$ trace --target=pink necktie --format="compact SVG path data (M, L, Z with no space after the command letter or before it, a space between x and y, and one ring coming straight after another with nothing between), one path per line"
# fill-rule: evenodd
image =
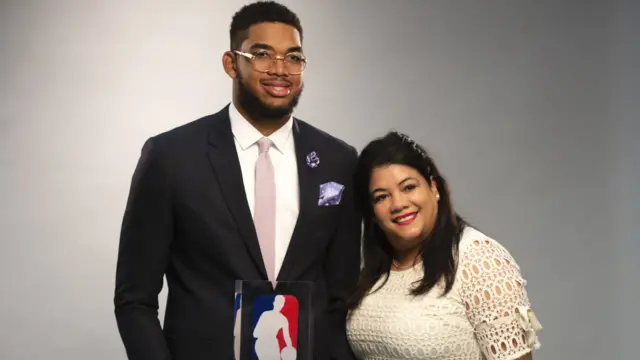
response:
M274 172L273 166L268 152L273 142L267 138L263 138L257 141L259 149L259 155L255 169L255 200L254 221L263 259L267 272L268 280L272 281L275 287L275 244L276 190Z

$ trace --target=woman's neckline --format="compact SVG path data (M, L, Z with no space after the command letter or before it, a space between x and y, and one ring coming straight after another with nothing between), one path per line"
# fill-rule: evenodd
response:
M396 266L394 261L392 259L392 266L390 267L390 271L393 272L398 273L402 273L406 272L410 270L415 270L416 268L417 267L422 265L422 259L420 259L417 261L411 266L404 268L395 268L394 270L394 266Z

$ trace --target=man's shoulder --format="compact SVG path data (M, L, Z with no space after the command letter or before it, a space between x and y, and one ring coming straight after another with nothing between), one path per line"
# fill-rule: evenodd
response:
M345 141L333 135L310 124L305 121L295 117L297 124L300 128L300 131L310 134L320 143L329 148L336 151L341 153L352 154L357 154L355 147L349 144Z
M208 132L215 120L217 114L210 114L188 122L157 134L152 137L159 142L167 143L171 143L185 139L193 136L200 135L204 132Z
M155 146L172 148L179 147L199 142L206 138L213 127L217 123L225 119L224 118L223 114L226 108L216 113L206 115L196 119L149 137Z

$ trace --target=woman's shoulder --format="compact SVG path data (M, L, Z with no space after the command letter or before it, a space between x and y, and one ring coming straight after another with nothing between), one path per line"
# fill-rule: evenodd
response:
M459 246L459 256L461 261L464 262L468 261L475 262L485 260L491 258L495 261L499 261L503 260L509 264L517 265L510 252L497 240L489 236L475 228L470 226L466 226L461 235Z
M459 247L466 250L470 248L474 248L483 243L487 245L491 244L491 245L495 244L496 245L501 246L496 239L489 236L476 228L469 225L466 225L461 234L460 239Z

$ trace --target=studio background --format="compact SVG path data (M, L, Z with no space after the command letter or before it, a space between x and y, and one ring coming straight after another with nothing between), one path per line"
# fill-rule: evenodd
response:
M361 0L287 1L282 1L301 16L305 32L304 46L311 61L305 73L306 89L296 115L360 148L393 127L407 133L428 147L451 184L455 203L462 215L513 252L526 278L533 306L545 328L540 334L542 349L534 355L535 360L637 359L640 236L635 225L640 219L638 186L640 147L634 138L640 135L640 5L632 1ZM246 1L215 0L152 1L4 0L0 1L0 240L0 360L103 360L126 359L113 314L114 275L120 225L133 171L146 138L217 111L230 101L231 82L221 68L221 53L227 49L230 18Z

